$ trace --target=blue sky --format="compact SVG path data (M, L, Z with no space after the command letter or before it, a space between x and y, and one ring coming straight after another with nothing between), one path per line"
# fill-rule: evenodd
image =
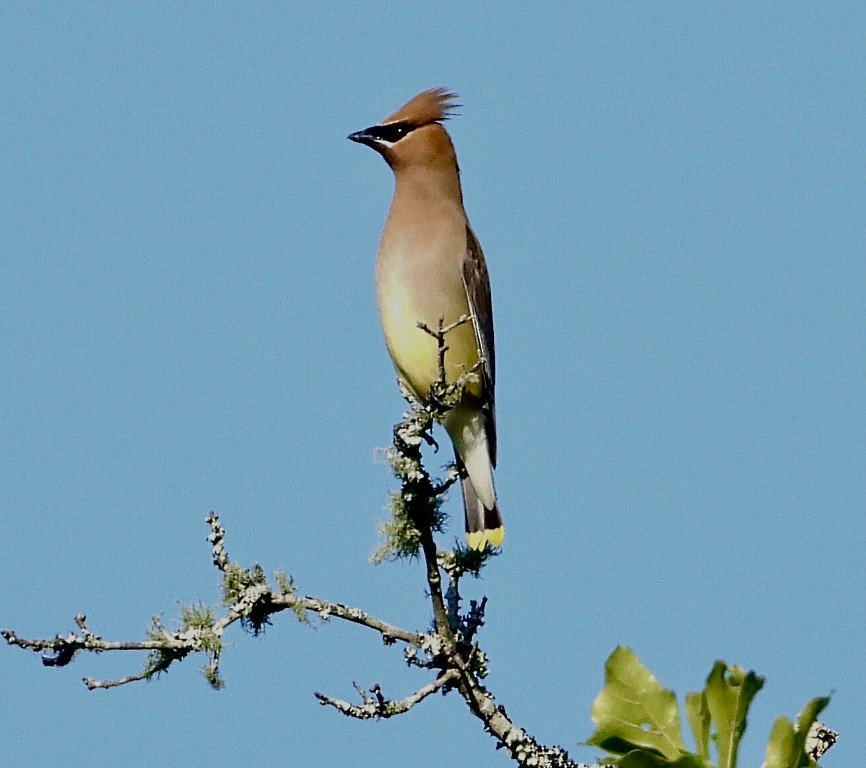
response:
M0 499L1 625L35 637L70 631L78 611L107 639L139 639L155 613L171 623L181 602L218 600L203 520L210 508L221 514L233 558L291 572L304 592L365 607L391 621L422 630L429 621L418 564L368 565L392 480L379 452L403 408L378 328L371 269L393 182L380 157L344 137L375 122L423 88L442 84L460 93L463 113L449 124L460 157L466 204L492 275L497 333L499 451L498 488L508 533L503 553L470 591L490 597L482 640L491 660L490 688L519 725L589 761L590 710L609 651L625 642L679 695L700 687L717 657L767 675L744 741L743 765L758 765L775 715L794 715L809 697L836 692L825 719L843 734L824 765L851 765L864 751L866 417L864 413L866 252L866 13L861 4L497 3L329 4L6 4L0 11L0 146L4 171L0 194ZM281 616L261 639L234 632L222 664L227 688L214 694L190 659L158 682L88 694L80 677L113 678L140 669L138 657L80 658L62 670L44 670L35 656L3 648L0 686L6 693L0 749L8 765L230 765L253 759L258 765L509 765L456 696L435 698L397 721L358 724L317 706L312 691L350 697L352 679L399 697L428 682L368 632L334 623L312 632Z

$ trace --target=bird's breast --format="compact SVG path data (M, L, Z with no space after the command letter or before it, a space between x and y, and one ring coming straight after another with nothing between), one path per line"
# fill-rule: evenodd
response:
M456 243L450 248L411 238L383 238L377 263L377 295L384 337L398 374L422 401L426 398L439 373L437 340L417 326L422 323L435 332L441 319L445 327L470 314L462 273L463 255ZM472 320L450 330L446 337L445 369L449 382L471 369L479 362L479 351ZM469 391L480 390L480 386L469 385Z

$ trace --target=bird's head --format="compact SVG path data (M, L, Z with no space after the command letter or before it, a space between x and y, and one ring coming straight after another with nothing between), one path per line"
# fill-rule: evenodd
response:
M350 140L369 146L381 154L395 171L408 166L432 165L444 162L457 163L451 140L441 123L452 115L459 105L455 103L456 95L445 88L438 87L424 91L413 98L378 124L349 135Z

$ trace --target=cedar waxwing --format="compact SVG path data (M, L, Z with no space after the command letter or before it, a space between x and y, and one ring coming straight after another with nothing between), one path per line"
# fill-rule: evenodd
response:
M447 333L445 367L448 382L473 369L478 375L470 378L460 403L443 418L443 424L454 445L457 465L461 472L467 540L470 547L501 546L505 533L497 504L493 475L496 462L494 333L490 284L483 254L464 211L458 164L452 142L442 123L455 110L455 95L442 87L420 93L379 124L350 135L349 139L369 146L382 155L395 175L395 191L379 246L376 270L377 295L384 337L399 378L418 399L424 402L440 373L436 339L419 327L419 323L436 330L441 319L446 327L464 316L472 319Z

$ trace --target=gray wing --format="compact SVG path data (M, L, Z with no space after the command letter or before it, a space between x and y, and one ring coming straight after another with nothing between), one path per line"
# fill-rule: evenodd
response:
M467 247L463 265L463 280L473 321L477 344L483 359L483 377L482 406L487 415L487 432L492 464L496 465L495 389L495 352L493 315L491 291L488 273L482 250L471 228L467 225Z

